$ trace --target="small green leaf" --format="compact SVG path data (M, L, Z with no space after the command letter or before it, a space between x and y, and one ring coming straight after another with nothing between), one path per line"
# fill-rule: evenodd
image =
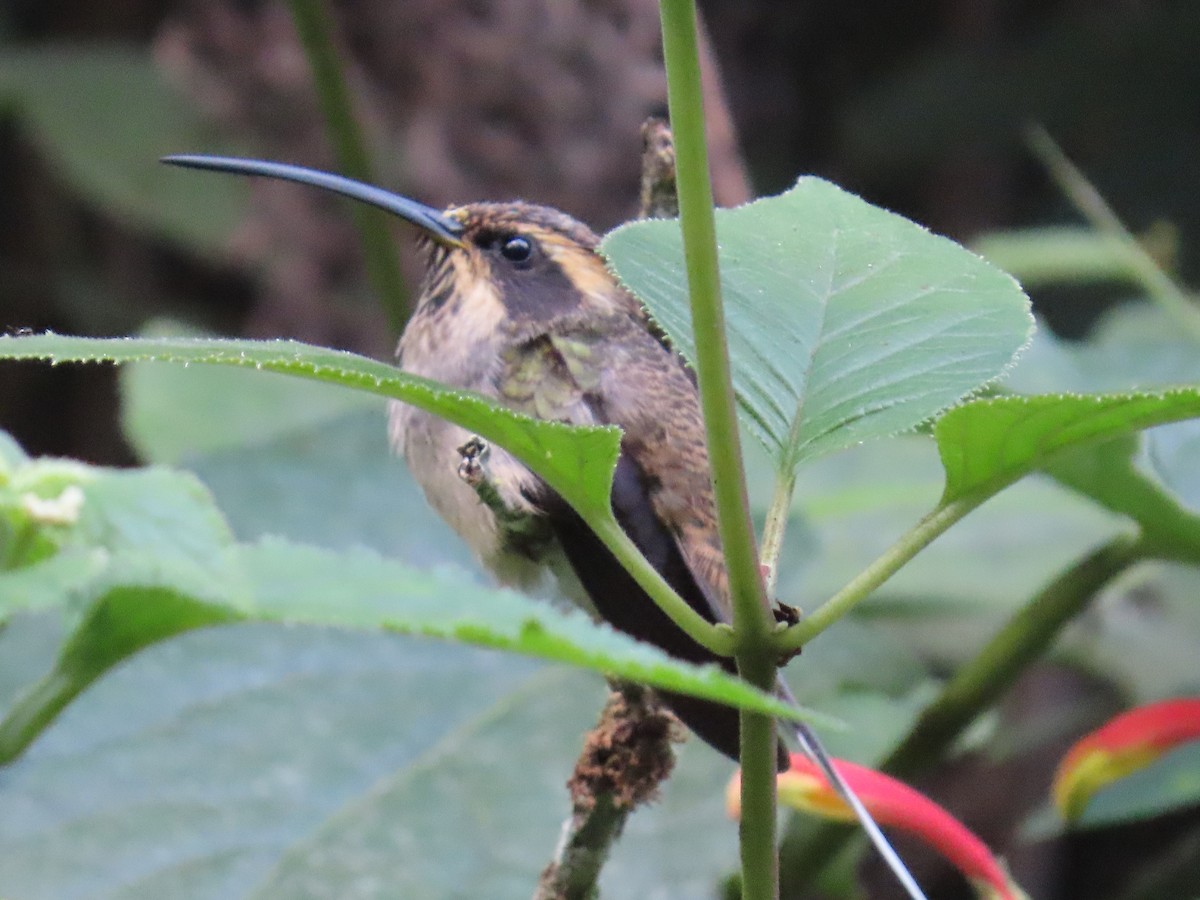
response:
M1032 332L1027 299L1013 279L956 244L816 178L805 177L788 193L717 213L717 228L734 382L744 421L770 451L778 470L785 471L814 456L912 428L1002 374ZM679 228L674 221L641 221L622 226L606 237L601 247L623 282L642 298L673 341L690 358L694 350Z
M183 178L156 163L160 155L208 146L212 137L188 102L171 90L147 51L119 45L73 43L32 47L6 46L0 60L0 113L15 113L54 167L88 200L140 226L147 226L174 239L212 251L222 248L243 212L246 187L232 178L220 183Z
M1069 452L1093 442L1110 440L1158 425L1200 416L1200 388L1189 387L1159 392L1135 392L1105 395L1045 395L1026 397L1010 396L971 401L946 413L936 424L935 433L946 476L943 506L970 495L991 494L1032 471L1048 467Z
M966 661L1002 620L1059 573L1066 562L1129 529L1126 520L1046 478L1034 476L1012 485L954 525L875 591L870 601L809 645L794 667L813 676L806 659L864 617L893 638L915 648L921 656L954 664ZM804 607L815 599L833 595L906 534L937 502L946 480L934 441L922 436L904 436L863 445L804 465L797 475L795 508L805 516L788 528L794 541L784 547L777 594L782 601ZM824 698L801 691L797 697L824 710Z
M1175 320L1147 303L1133 303L1112 309L1097 323L1086 343L1060 341L1048 330L1040 330L1007 385L1027 393L1119 391L1200 382L1200 353L1194 340L1179 328ZM1200 508L1200 439L1200 422L1190 420L1148 430L1137 443L1118 443L1120 449L1097 450L1090 462L1079 457L1054 468L1055 477L1073 468L1082 473L1096 469L1088 484L1060 479L1115 510L1120 503L1113 492L1129 495L1123 513L1134 516L1145 528L1158 528L1164 535L1177 524L1181 535L1192 529L1182 517ZM1151 500L1146 492L1162 494L1161 486L1151 484L1148 474L1156 475L1174 496ZM1145 475L1134 464L1133 456L1141 444L1146 448L1137 465L1147 467Z
M22 336L0 336L0 359L44 359L54 363L163 361L230 366L284 373L398 399L445 418L501 446L536 471L582 514L610 519L609 493L619 448L619 431L614 428L579 428L524 417L471 392L456 390L403 372L393 366L350 353L283 340L267 341L207 339L92 339L47 334Z
M74 629L52 671L25 693L0 724L0 761L7 761L23 750L69 701L107 669L146 646L180 631L238 616L237 606L244 596L239 570L231 563L232 535L205 488L191 474L160 469L113 470L60 460L32 460L16 468L0 487L0 521L20 522L14 543L37 550L32 553L16 553L9 569L0 572L0 623L18 611L57 608Z

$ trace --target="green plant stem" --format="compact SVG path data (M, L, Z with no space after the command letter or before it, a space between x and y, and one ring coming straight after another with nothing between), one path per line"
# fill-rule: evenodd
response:
M778 566L787 525L790 514L796 479L794 468L786 472L778 473L772 498L766 517L760 551L760 566L763 573L765 591L768 598L773 597L778 577Z
M739 823L739 840L743 900L773 900L778 897L779 863L776 842L777 802L776 779L776 737L775 724L772 718L742 710L740 714L741 812ZM742 676L764 690L770 690L776 678L776 668L773 658L757 656L758 665L739 656L739 671Z
M933 766L977 716L999 698L1031 662L1042 655L1069 622L1079 615L1106 584L1133 565L1151 556L1152 548L1139 536L1122 534L1076 561L1030 599L944 687L937 698L922 712L906 736L879 767L897 778L907 779ZM834 857L853 831L843 826L823 826L804 840L798 828L788 828L781 845L781 865L786 872L812 876Z
M799 623L776 635L776 648L783 653L793 652L851 611L937 537L992 495L994 490L972 492L948 503L941 504L919 522L843 588L811 614L804 617Z
M675 138L678 195L696 349L695 363L704 417L722 546L729 574L734 623L740 641L758 642L763 648L772 627L765 602L741 464L742 459L720 289L715 226L706 150L694 2L690 0L662 0L661 6L670 113Z
M1096 230L1114 239L1126 258L1129 271L1158 305L1195 339L1200 340L1200 310L1187 295L1162 269L1127 228L1096 188L1070 160L1046 130L1038 125L1027 129L1027 143L1065 195Z
M649 562L608 511L602 519L599 512L588 518L589 525L622 565L660 608L684 631L698 643L716 654L727 657L734 655L734 635L728 628L714 626L704 619L683 600Z
M995 634L982 650L945 685L938 698L921 713L909 734L886 759L882 768L899 778L909 777L942 755L956 736L1010 687L1024 668L1044 653L1059 634L1114 577L1148 556L1147 546L1139 535L1120 535L1078 560L1042 589Z
M365 142L353 111L353 105L333 39L333 21L322 0L289 0L292 17L312 71L318 98L339 170L345 175L367 183L375 183ZM384 307L389 324L398 335L408 315L408 297L387 213L356 202L352 207L353 220L359 232L369 281Z
M770 642L773 626L762 583L746 491L721 296L711 184L708 165L694 0L660 0L669 107L676 148L676 171L682 236L687 270L696 353L695 362L712 474L719 532L728 573L738 673L756 686L769 691L775 682L775 655ZM773 900L779 895L775 843L775 725L771 717L741 714L742 815L741 856L744 900Z
M0 722L0 765L5 765L16 759L81 691L81 685L69 676L57 671L50 671L24 692Z

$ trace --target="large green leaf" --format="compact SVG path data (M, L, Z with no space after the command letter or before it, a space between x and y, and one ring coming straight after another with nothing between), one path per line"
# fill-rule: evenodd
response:
M534 469L581 513L610 518L609 493L619 447L619 431L614 428L576 428L521 416L478 395L454 389L402 372L393 366L350 353L283 340L267 341L177 338L173 339L80 338L48 334L0 337L0 359L46 359L55 362L120 362L161 361L212 364L285 373L331 384L336 384L402 400L448 419L500 445Z
M443 738L505 698L533 672L534 665L517 657L383 635L241 624L198 632L151 648L94 685L83 700L68 709L26 756L5 768L0 793L0 892L32 900L82 895L109 898L244 898L283 853L348 803L368 794L377 781L419 763ZM437 807L407 810L399 827L417 826L439 813ZM506 765L509 774L537 769L522 763L524 748L517 742ZM561 739L579 742L579 722L570 720ZM580 703L580 722L596 713ZM560 782L555 796L566 803ZM560 761L565 777L570 757Z
M379 397L276 374L221 367L205 367L201 372L162 362L144 362L123 367L120 378L122 398L121 411L123 432L145 462L178 464L215 451L260 445L301 430L316 435L320 428L352 411L373 410L380 444L385 442L385 401Z
M652 645L636 641L574 610L565 611L506 589L481 587L472 576L453 569L418 570L362 550L337 552L269 540L243 549L242 558L254 587L255 602L248 614L254 618L354 628L378 628L486 646L582 667L663 688L788 718L801 718L803 713L713 666L699 667L679 662Z
M90 201L134 223L213 251L225 245L243 210L246 187L232 179L219 183L180 178L154 162L161 155L210 145L212 139L189 104L170 89L146 50L127 46L73 43L23 47L6 46L0 60L0 113L16 114L57 171Z
M221 365L280 372L399 399L456 423L501 446L534 470L576 510L644 589L691 635L704 645L730 647L729 637L702 620L649 564L616 521L610 506L611 481L619 450L619 428L576 427L524 417L481 396L406 374L394 367L347 352L319 348L292 341L255 341L203 339L88 339L47 334L0 337L0 359L46 359L55 362L121 362L162 361Z
M252 895L257 898L280 897L426 898L433 900L455 896L525 899L555 844L567 806L561 789L579 745L578 731L591 724L600 693L576 673L545 672L485 715L446 737L414 765L408 766L344 809L308 840L293 847ZM735 864L736 826L723 816L721 794L730 767L704 747L687 747L681 771L667 785L663 802L634 816L604 870L600 887L606 896L690 898L710 894L721 870ZM436 815L414 819L414 810L436 810ZM530 757L539 761L537 767L524 764Z
M745 422L770 450L777 469L788 472L804 459L916 426L998 376L1029 337L1032 325L1026 297L1012 278L956 244L816 178L805 177L788 193L717 214L718 240L735 387ZM688 357L694 353L680 232L676 222L644 221L624 225L606 237L601 247L624 283L646 302L655 318Z
M529 896L552 850L569 802L563 785L604 694L600 679L570 670L541 671L517 657L378 634L241 625L198 632L148 650L95 685L24 758L7 768L0 789L0 876L6 895L38 900L82 894L107 900L227 900L252 896L479 896L497 900ZM696 740L687 742L661 801L635 814L604 872L605 895L685 900L710 894L719 874L736 864L736 827L723 813L723 787L733 765ZM285 883L297 892L270 890Z
M478 645L569 664L675 691L788 718L805 718L805 714L715 666L698 667L675 660L656 648L595 623L579 611L564 611L508 590L480 586L472 575L452 569L418 570L362 550L337 552L270 540L241 548L238 557L246 579L245 599L231 597L225 602L194 598L172 586L177 573L168 565L154 566L154 558L128 561L127 583L107 592L94 603L65 646L54 669L21 700L0 725L0 761L22 752L70 700L110 667L152 643L194 628L242 618L368 630L388 630Z

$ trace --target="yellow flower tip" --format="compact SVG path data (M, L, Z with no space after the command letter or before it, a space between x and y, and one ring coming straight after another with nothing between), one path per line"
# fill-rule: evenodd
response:
M777 776L778 799L781 804L825 818L846 821L854 821L854 813L837 793L831 789L824 778L812 771L797 770L793 757L793 767ZM726 791L726 810L729 817L735 820L740 819L740 770L731 778Z
M1065 821L1075 821L1082 815L1094 794L1107 785L1144 767L1159 756L1160 752L1147 747L1139 747L1117 752L1100 749L1090 749L1085 753L1065 760L1054 780L1052 790L1055 804Z
M780 803L828 819L844 821L855 821L854 812L840 795L833 790L825 778L813 769L808 771L799 771L794 767L777 776L778 795Z
M1057 770L1052 787L1055 804L1066 821L1074 821L1082 815L1093 795L1103 787L1144 767L1177 745L1200 738L1200 698L1161 701L1143 706L1117 716L1076 742L1065 755Z
M740 820L740 814L741 810L740 803L741 798L740 777L740 767L731 778L727 786L725 795L727 816L734 821Z

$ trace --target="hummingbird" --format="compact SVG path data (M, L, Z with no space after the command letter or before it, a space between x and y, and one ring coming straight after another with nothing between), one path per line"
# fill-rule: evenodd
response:
M717 524L696 375L655 326L639 301L615 279L597 250L599 239L591 229L558 210L525 202L473 203L442 210L336 175L286 164L220 157L176 156L163 160L174 165L278 178L317 186L382 207L417 227L426 267L414 310L399 341L396 360L403 371L485 396L529 416L577 425L618 425L623 435L610 498L615 518L645 557L692 609L712 624L730 620L727 578ZM620 631L690 663L714 663L733 673L735 664L696 643L656 605L570 506L519 460L449 421L395 400L389 408L389 435L432 507L456 531L500 584L527 589L544 587L548 572L562 593ZM698 737L736 761L739 748L739 717L734 708L680 694L659 692L668 706ZM778 767L787 767L786 749L778 745Z
M196 155L164 156L172 165L284 180L322 188L383 209L416 226L426 265L416 305L399 341L396 360L403 371L486 396L518 412L571 425L618 425L623 433L611 491L611 508L619 525L669 585L708 623L729 623L731 610L696 376L633 294L619 283L598 252L599 237L585 225L556 209L524 202L477 202L442 210L346 177L294 165L260 160ZM533 590L550 574L562 593L618 630L692 664L715 664L736 675L735 663L699 645L658 607L572 508L521 461L449 421L398 401L389 404L389 436L433 508L460 536L500 584ZM813 759L846 802L911 898L924 900L924 894L854 792L845 783L813 731L804 722L792 722L792 732L802 751ZM734 761L739 757L739 713L731 707L673 692L658 691L667 706L701 739ZM788 769L788 750L780 740L775 756L779 772ZM794 703L788 686L779 677L775 693Z

